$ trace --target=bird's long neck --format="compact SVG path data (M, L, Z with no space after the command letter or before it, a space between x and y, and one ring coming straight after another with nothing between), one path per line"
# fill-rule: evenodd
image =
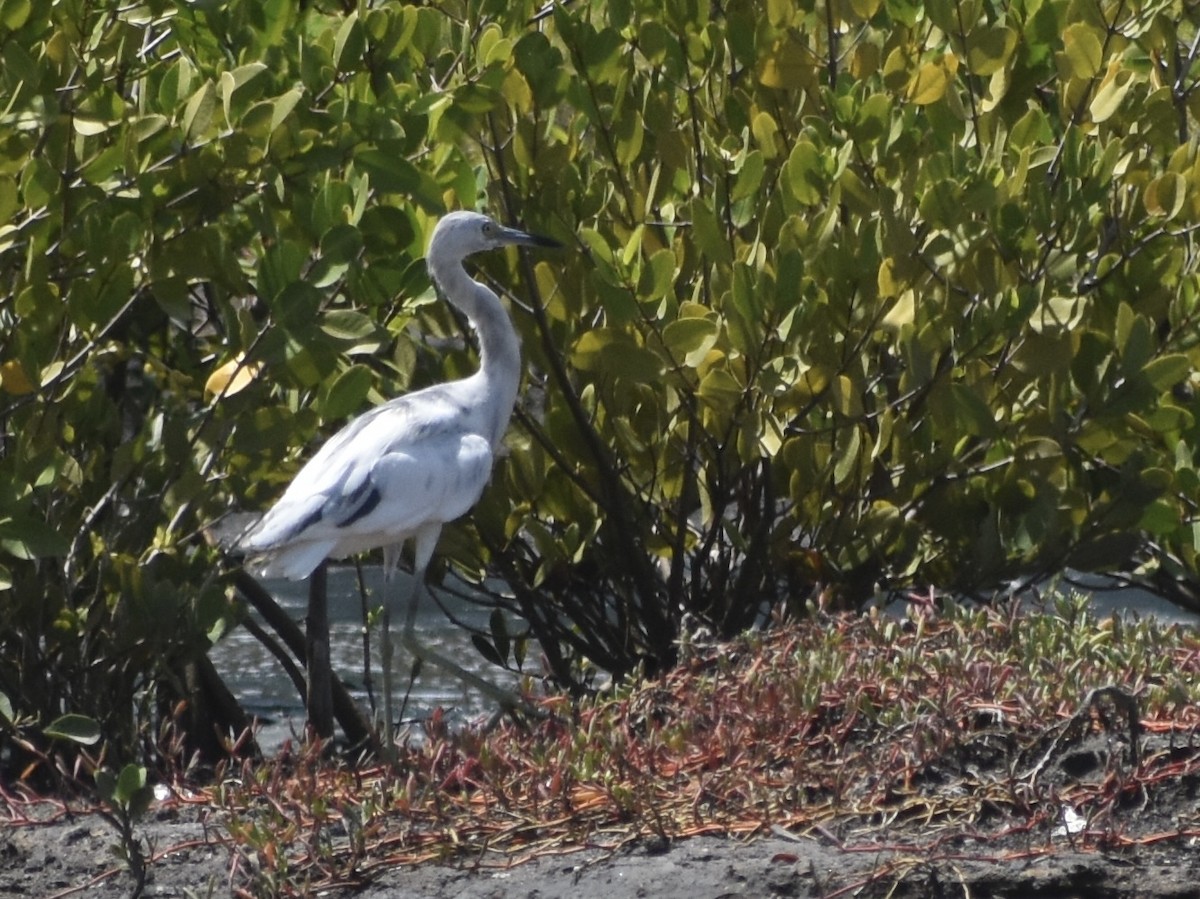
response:
M459 259L442 257L431 249L427 262L431 276L446 298L466 315L478 337L480 346L480 369L474 377L482 382L481 398L490 399L489 408L485 410L492 433L487 436L494 446L499 442L507 427L519 386L521 369L519 340L504 307L493 291L469 277Z

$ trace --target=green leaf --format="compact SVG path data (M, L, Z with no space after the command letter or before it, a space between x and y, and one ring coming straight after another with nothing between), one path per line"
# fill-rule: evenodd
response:
M1168 538L1176 532L1183 524L1181 512L1176 503L1165 500L1155 500L1147 505L1137 525L1138 530L1144 530L1160 538Z
M717 323L709 319L696 317L678 319L668 324L663 332L663 341L672 357L693 368L701 364L711 348L715 345L718 334Z
M675 253L670 249L662 249L654 253L643 268L639 283L639 297L644 300L657 300L672 293L677 267Z
M69 542L63 534L46 522L30 518L2 518L0 522L0 549L18 559L27 561L65 555L69 547Z
M833 482L835 486L840 486L846 483L858 470L862 444L862 437L860 428L854 426L838 432L838 441L835 447L835 462L833 472Z
M645 132L645 127L641 116L635 109L628 109L619 122L616 129L618 162L624 166L631 166L641 153Z
M1002 24L990 24L974 30L968 42L967 64L969 69L974 75L989 76L1005 68L1009 62L1017 45L1018 33Z
M1142 375L1156 391L1165 391L1184 381L1192 370L1191 360L1185 354L1169 354L1158 357L1146 364L1142 370Z
M753 150L747 155L737 175L731 195L731 200L735 202L753 196L758 192L763 180L765 169L764 154L758 150Z
M114 793L114 799L121 806L131 810L136 803L138 795L146 786L147 773L145 768L139 765L131 764L126 764L121 770L118 776Z
M344 419L360 410L373 384L373 373L367 365L355 364L343 371L332 384L320 407L320 415L327 421L336 421Z
M505 658L501 656L496 647L484 637L482 635L472 633L471 640L477 651L490 663L497 666L503 666L505 663Z
M324 313L321 317L320 326L323 331L335 339L346 341L363 341L369 338L376 336L380 329L372 318L356 310L350 309L335 309Z
M338 224L330 228L322 234L320 242L320 250L322 258L329 261L350 263L357 260L363 250L363 237L358 228L350 224Z
M69 740L84 745L94 745L100 740L102 735L99 723L90 717L78 714L65 714L56 719L44 729L44 734L52 738Z
M1013 125L1010 137L1011 144L1018 149L1029 148L1053 139L1053 132L1046 114L1040 109L1035 108L1029 110Z
M28 207L37 208L47 205L58 193L59 176L54 169L43 157L37 156L30 159L20 174L20 189Z
M513 660L518 670L523 669L528 649L528 640L524 635L513 641Z
M1084 22L1077 22L1066 27L1063 33L1063 50L1059 55L1059 68L1064 77L1070 78L1089 79L1100 71L1103 60L1103 34Z
M717 264L728 265L732 260L732 251L723 233L714 211L707 201L696 199L691 204L692 224L697 245L701 251L705 253Z
M269 304L278 327L291 333L293 338L305 343L309 341L314 322L317 318L324 296L316 287L305 281L296 281L289 282ZM330 349L327 345L312 344L302 347L297 355L319 352L329 353ZM297 349L296 344L288 349ZM295 361L295 356L290 360Z
M719 409L732 409L740 400L744 389L729 372L723 369L713 368L702 378L697 392L700 397Z
M971 4L962 0L925 0L926 14L929 20L946 34L958 36L964 25L969 32L976 19L970 8Z
M603 349L604 368L607 373L618 380L626 380L639 383L653 382L661 378L665 366L659 355L646 348L631 342L622 342L611 343Z
M613 343L624 340L628 340L628 336L619 329L611 328L596 328L582 334L576 341L572 351L571 362L573 367L583 371L602 371L604 367L602 355L604 348Z
M507 660L511 642L506 619L501 609L497 608L491 612L489 623L493 643L499 656L503 660L501 664Z
M948 390L954 404L954 412L960 433L986 437L995 436L999 430L994 413L973 388L964 384L951 384Z
M822 201L824 192L823 165L821 154L813 143L804 138L796 142L785 166L786 183L793 197L799 202L805 205L816 205Z
M286 92L272 101L270 123L269 130L273 132L291 115L304 94L304 90L298 87Z
M257 276L257 292L260 297L270 303L279 298L288 287L299 281L303 267L308 258L308 253L304 246L296 241L287 240L278 242L269 248L259 261Z
M858 140L866 142L878 140L887 134L890 124L892 113L892 101L890 96L885 93L875 93L866 99L858 110L856 118L856 133Z
M503 30L497 24L493 23L483 30L477 42L477 55L483 67L499 64L503 65L511 60L513 52L513 42L504 36Z
M182 121L182 129L188 142L193 143L207 139L214 129L214 122L217 106L217 93L211 81L206 81L188 100L184 110Z
M393 150L375 149L364 149L355 155L355 163L370 175L372 186L376 189L387 193L408 194L417 191L421 183L421 175L413 164Z
M340 72L355 71L361 67L366 53L366 36L359 19L358 10L353 10L343 21L335 38L333 60L335 68Z
M22 28L27 21L32 11L32 0L3 0L0 4L0 23L9 30L15 32Z
M116 777L111 769L107 768L99 768L94 775L94 779L99 796L107 802L113 803L116 790Z
M219 91L225 115L227 121L232 121L231 106L236 93L268 69L267 64L260 62L254 62L222 73L219 80Z

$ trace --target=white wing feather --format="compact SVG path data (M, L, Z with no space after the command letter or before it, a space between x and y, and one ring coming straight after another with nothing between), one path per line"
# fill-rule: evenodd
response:
M263 576L305 577L327 556L337 557L401 542L423 527L445 523L465 514L479 498L490 476L493 455L489 441L482 436L463 394L464 381L441 385L382 404L349 423L323 446L301 470L278 502L240 542L240 548L255 559L255 569Z

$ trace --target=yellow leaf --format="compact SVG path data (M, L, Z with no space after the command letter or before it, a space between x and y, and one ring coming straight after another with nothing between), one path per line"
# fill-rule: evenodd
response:
M761 59L759 71L759 80L766 87L788 89L800 88L812 81L812 64L807 61L806 49L792 39L782 39L777 41L766 56Z
M949 80L946 68L939 62L930 62L922 65L910 81L907 90L908 98L917 105L928 105L936 102L944 96Z
M72 125L77 134L84 136L94 136L103 133L111 127L112 123L107 121L83 115L79 115L72 119Z
M1089 106L1090 115L1094 122L1102 122L1111 117L1118 109L1133 83L1133 71L1122 70L1120 60L1113 60L1104 79L1095 94Z
M1072 330L1083 317L1087 309L1088 304L1085 298L1060 296L1050 298L1039 305L1030 317L1029 324L1036 333L1058 333Z
M994 72L990 78L988 88L981 104L981 112L989 112L996 108L1008 92L1010 85L1010 73L1008 67L1002 67Z
M859 21L865 22L871 19L878 10L881 5L881 0L850 0L849 5L851 9Z
M209 398L232 396L249 386L260 373L262 366L259 362L246 363L242 353L238 353L235 357L213 371L205 383L205 396Z
M514 111L520 114L526 114L532 109L533 103L532 92L527 82L520 72L514 67L507 72L501 88L502 94L509 102Z
M16 360L11 360L0 365L0 384L5 392L16 396L29 394L34 391L35 387L26 374L20 362Z
M885 86L890 90L898 91L907 86L910 76L910 72L914 63L907 50L901 47L896 47L890 51L883 64L882 73Z
M767 17L770 24L775 27L783 27L789 25L796 14L795 6L788 0L767 0Z
M830 383L833 406L838 412L847 417L855 417L862 414L862 400L854 381L846 375L837 375Z
M1169 219L1177 215L1182 208L1186 197L1186 180L1180 175L1173 172L1167 172L1148 183L1144 193L1144 202L1147 212L1153 215Z
M899 296L896 302L881 321L881 326L887 330L895 332L900 330L904 325L911 324L915 317L915 295L913 289L906 289Z
M877 275L877 285L880 296L886 298L897 297L900 291L900 282L895 273L895 261L889 256L881 262Z
M751 129L757 144L767 159L772 159L779 153L777 141L779 133L779 128L774 118L768 112L760 111L753 117Z

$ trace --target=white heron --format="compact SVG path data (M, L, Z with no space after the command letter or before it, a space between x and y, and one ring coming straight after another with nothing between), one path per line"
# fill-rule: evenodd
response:
M483 214L462 211L450 213L437 222L425 258L429 273L444 297L466 315L479 340L479 368L473 375L394 398L350 421L304 465L275 505L239 540L239 548L250 557L251 568L261 576L306 577L324 560L383 547L386 594L406 539L414 540L413 582L401 642L417 659L443 668L508 706L515 698L416 640L414 622L425 575L443 525L465 514L477 501L489 479L495 455L511 417L521 378L520 346L516 332L496 293L468 275L462 262L472 254L510 245L558 247L558 241L502 226ZM382 616L382 659L385 718L388 740L392 736L390 597L385 595Z

